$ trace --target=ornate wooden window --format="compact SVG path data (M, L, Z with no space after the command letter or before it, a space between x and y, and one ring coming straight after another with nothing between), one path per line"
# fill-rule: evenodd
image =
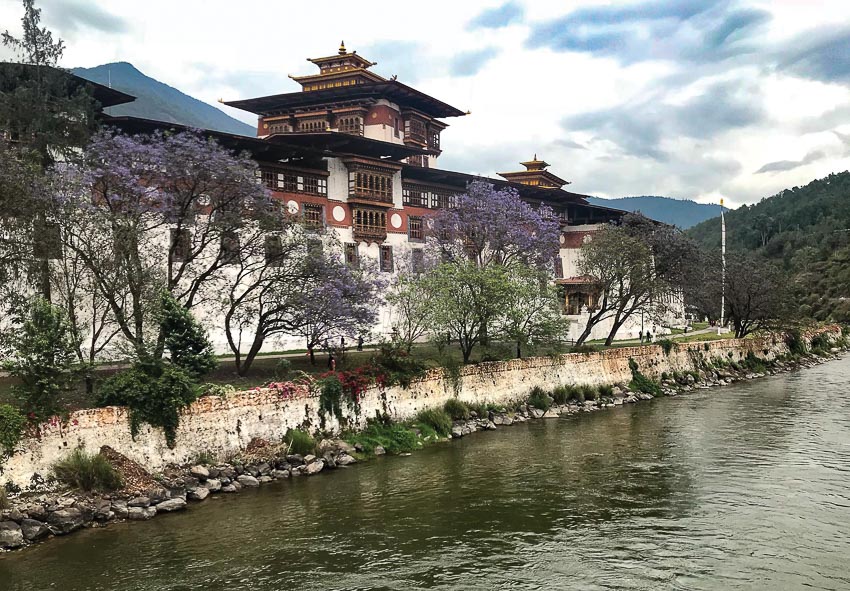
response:
M345 116L337 119L339 132L357 135L363 135L363 121L361 116Z
M264 185L271 190L284 192L301 193L324 196L327 196L327 178L323 176L280 169L266 168L261 168L259 174Z
M410 241L421 241L425 239L423 219L420 217L408 216L408 236Z
M421 167L428 168L428 160L427 156L423 155L416 155L408 157L408 163L412 165Z
M182 262L186 261L190 254L191 244L191 235L189 229L174 229L170 230L170 239L169 258L170 262Z
M456 195L448 190L438 189L433 189L431 192L431 207L437 209L446 209L454 207L456 203Z
M302 205L303 209L304 223L307 228L320 228L324 227L324 223L323 206L318 204L308 203L303 203Z
M288 122L277 122L269 124L269 134L284 133L292 133L293 131L292 125Z
M34 258L44 260L52 260L62 258L61 236L60 226L56 223L40 221L34 224L33 229L33 254Z
M405 121L405 139L408 139L420 142L425 143L427 139L425 123L417 118L411 118Z
M264 242L264 252L266 263L270 266L281 266L283 263L283 250L281 237L277 235L270 235L265 237Z
M357 243L345 243L345 261L348 266L355 268L359 267L358 247Z
M301 132L324 132L328 127L328 122L324 119L308 119L298 121L298 130Z
M393 256L392 247L384 245L380 247L380 270L383 272L393 272Z
M349 173L349 196L365 198L383 202L392 203L393 199L393 177L391 174L365 169L360 169Z
M432 131L429 136L429 147L436 150L440 150L440 131Z
M403 204L420 207L428 207L428 195L422 188L415 185L409 185L405 184L403 187Z
M424 251L418 248L411 251L411 271L415 274L420 274L424 272Z
M353 228L355 237L373 241L378 240L383 240L387 237L386 222L386 212L381 210L366 208L359 208L355 207L353 210Z
M222 263L226 265L239 263L240 257L240 243L238 233L233 230L226 230L222 232L220 243L220 255Z

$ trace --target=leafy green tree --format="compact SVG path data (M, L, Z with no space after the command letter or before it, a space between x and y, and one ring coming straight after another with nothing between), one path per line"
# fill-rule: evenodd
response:
M535 342L539 343L553 340L566 331L567 327L559 306L557 290L549 280L548 274L532 267L517 264L508 270L507 278L507 288L501 303L501 313L499 321L500 333L507 339L516 343L516 358L522 357L523 348Z
M19 63L3 64L0 70L0 128L6 131L12 139L36 154L44 167L59 158L64 159L74 156L76 149L84 145L95 128L95 102L87 85L81 84L57 66L65 50L64 41L55 38L48 29L40 26L41 9L35 7L35 0L23 0L22 37L16 37L7 30L2 34L2 44L16 52Z
M422 276L406 273L398 276L386 295L386 301L392 306L394 314L394 326L398 332L398 345L402 347L409 353L414 342L425 336L430 331L431 307L429 299L425 297L423 288L425 280Z
M213 352L213 347L208 338L206 330L195 320L190 311L183 306L168 291L163 291L161 298L160 329L163 335L165 348L168 352L171 363L185 371L192 379L198 380L216 368L217 362Z
M510 285L506 268L500 265L479 266L473 261L459 261L454 263L444 263L435 268L424 280L422 284L423 294L428 294L433 329L436 333L449 335L458 341L463 357L464 363L468 363L473 349L482 342L484 335L483 329L486 323L501 316L503 302L510 292Z
M65 412L60 398L74 388L78 367L72 330L63 311L39 296L15 305L12 310L11 327L4 336L4 347L9 359L4 365L10 375L20 380L20 385L13 386L20 397L25 411L31 420L40 422Z

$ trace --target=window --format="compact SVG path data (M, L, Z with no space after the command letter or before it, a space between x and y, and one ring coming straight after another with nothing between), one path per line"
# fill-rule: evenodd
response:
M420 241L424 240L424 234L423 219L419 217L408 216L408 236L410 241Z
M322 228L324 225L323 206L311 203L303 203L304 223L307 228Z
M270 266L281 266L283 262L283 250L281 237L276 235L265 236L264 245L264 252L266 263Z
M221 234L220 249L220 257L223 264L228 265L238 263L240 259L240 244L238 234L232 230L226 230Z
M391 246L380 246L380 270L383 272L393 272L393 254Z
M323 255L324 250L322 241L316 238L312 238L307 241L307 253L310 258L315 259L321 259Z
M411 251L411 271L415 274L420 274L424 272L424 251L421 249L415 249Z
M190 255L191 241L191 236L188 229L172 229L170 232L170 243L169 258L170 262L185 262Z
M395 137L399 137L400 131L399 119L397 116L394 121L394 133Z
M60 259L62 255L61 250L61 237L60 226L54 223L39 221L34 225L33 232L33 254L36 259L48 260L53 259Z
M405 185L403 188L403 204L420 207L428 207L428 197L427 193L417 186L409 185Z
M349 117L342 117L338 119L338 126L339 132L357 135L362 135L363 131L362 122L362 118L358 116L351 116Z
M346 264L353 268L358 268L359 266L358 247L357 243L345 243L345 260Z
M304 193L325 196L327 195L327 179L323 176L306 174L278 169L262 168L260 171L260 177L263 184L270 190L297 193Z
M350 173L349 186L349 196L373 198L379 201L392 202L393 192L393 175L374 172L358 170Z
M355 235L368 239L385 239L387 234L386 225L386 212L374 209L364 208L353 208L353 227Z
M564 277L563 266L563 260L560 256L556 256L554 260L554 269L555 277L561 279Z

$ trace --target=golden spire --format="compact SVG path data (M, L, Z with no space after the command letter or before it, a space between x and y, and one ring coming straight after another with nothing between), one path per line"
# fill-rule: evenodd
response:
M536 161L538 161L537 155L535 152L533 160Z
M341 41L339 49L339 54L341 55L345 55L347 52L346 47L345 49L344 41Z

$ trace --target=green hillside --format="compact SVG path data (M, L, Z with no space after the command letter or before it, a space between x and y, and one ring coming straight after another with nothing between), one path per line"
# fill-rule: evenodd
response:
M779 264L790 274L797 299L797 309L800 315L822 320L850 322L850 172L844 171L812 182L805 186L785 190L752 206L745 206L727 213L727 246L730 251L753 251ZM719 219L705 221L686 232L705 248L720 250L720 226Z

